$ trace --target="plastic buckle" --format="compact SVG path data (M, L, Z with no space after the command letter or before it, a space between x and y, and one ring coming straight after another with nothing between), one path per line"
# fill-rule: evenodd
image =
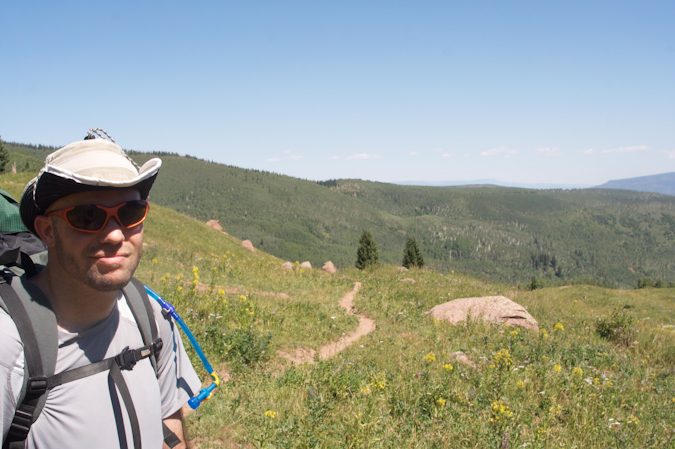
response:
M48 389L48 377L29 377L27 385L27 390L26 395L42 395L46 393Z
M163 342L161 338L159 338L154 342L153 342L152 346L154 354L157 357L163 347Z
M123 351L114 358L117 364L121 370L132 370L137 362L135 352L129 349L128 345Z

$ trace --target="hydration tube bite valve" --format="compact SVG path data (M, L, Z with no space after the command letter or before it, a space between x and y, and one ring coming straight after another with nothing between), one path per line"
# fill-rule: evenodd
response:
M210 399L212 395L213 390L218 387L220 383L220 379L211 366L196 339L186 324L178 314L174 307L153 290L147 286L145 286L148 295L159 303L163 310L163 313L170 315L178 324L188 338L200 359L203 365L211 377L213 382L207 387L202 388L198 394L188 400L188 404L192 409L196 409L200 405L202 401Z

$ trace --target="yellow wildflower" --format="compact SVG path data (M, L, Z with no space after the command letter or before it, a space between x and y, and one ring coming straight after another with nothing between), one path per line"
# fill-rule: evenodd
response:
M425 357L424 355L424 359L427 363L431 363L434 362L436 359L436 357L434 353L433 352L429 352Z
M195 273L198 271L198 267L195 267L191 270Z
M240 295L239 298L243 301L247 300L246 299L246 296L242 295Z
M554 371L559 372L561 371L561 365L557 364L555 364L553 368Z
M579 367L575 367L572 372L573 375L578 376L582 376L583 374L583 372L581 368Z
M559 322L554 326L554 330L557 331L564 331L564 326Z
M436 402L440 408L443 408L447 402L446 399L440 398L436 400Z
M452 371L454 368L452 364L447 364L443 366L443 370L444 369L448 371Z
M157 264L158 262L159 261L155 258L154 257L151 261L152 264Z
M266 417L274 419L275 418L276 418L277 413L273 411L269 410L267 410L264 414Z
M182 290L182 286L178 286L177 290L179 291L177 292L181 292Z
M526 385L524 381L518 381L516 384L517 387L524 389Z

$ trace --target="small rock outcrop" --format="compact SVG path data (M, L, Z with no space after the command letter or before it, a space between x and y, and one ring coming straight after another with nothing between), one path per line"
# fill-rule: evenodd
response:
M300 268L302 268L311 269L312 267L310 262L309 261L305 261L300 264Z
M242 242L242 246L252 252L255 252L255 249L251 241L249 240L245 240Z
M337 271L332 261L329 261L325 262L321 269L325 272L332 274L336 273Z
M222 232L223 230L222 226L219 224L219 220L210 220L206 222L206 225L211 227L217 230Z
M413 284L415 283L415 280L411 278L404 278L406 279L402 279L401 282L405 282Z
M405 266L403 266L397 267L397 270L403 272L409 271L408 268L404 267Z
M436 306L426 313L426 314L438 319L447 321L451 323L458 323L466 320L469 315L474 318L481 318L486 321L490 321L500 323L507 323L538 331L538 322L528 313L524 307L514 302L503 296L489 296L485 297L462 298L447 302Z
M282 269L287 270L292 270L293 266L291 262L286 262L281 265L281 267Z
M471 360L465 353L461 351L458 351L453 353L449 355L450 360L458 362L469 366L475 368L475 365Z

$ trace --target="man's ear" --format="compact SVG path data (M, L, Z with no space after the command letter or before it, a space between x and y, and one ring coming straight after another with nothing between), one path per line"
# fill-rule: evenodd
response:
M55 241L53 224L51 218L44 215L40 215L35 218L34 225L35 230L39 238L44 242L47 247L55 247Z

